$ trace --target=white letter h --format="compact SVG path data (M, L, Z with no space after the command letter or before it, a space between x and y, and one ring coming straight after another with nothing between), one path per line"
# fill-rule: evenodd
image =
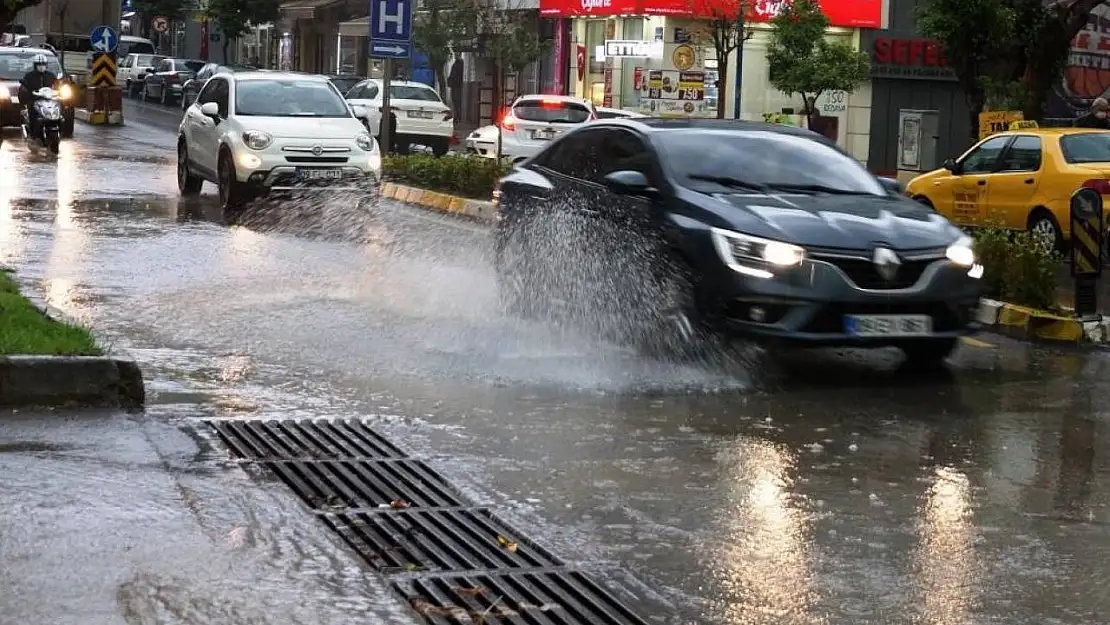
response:
M387 0L380 0L380 4L378 33L386 33L386 26L388 22L394 25L393 30L396 35L401 35L403 27L403 9L400 3L397 4L397 13L390 14L387 10L388 6Z

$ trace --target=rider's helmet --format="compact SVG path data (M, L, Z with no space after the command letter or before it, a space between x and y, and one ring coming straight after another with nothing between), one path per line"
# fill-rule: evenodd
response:
M46 72L48 65L48 59L45 54L39 53L34 56L32 60L33 67L36 72L42 73Z

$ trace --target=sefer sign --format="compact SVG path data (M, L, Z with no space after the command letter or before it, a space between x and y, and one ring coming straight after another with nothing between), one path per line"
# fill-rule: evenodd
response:
M943 49L940 44L935 41L915 35L901 35L887 31L864 31L864 46L869 45L871 53L871 77L879 78L954 81L955 76L945 57Z

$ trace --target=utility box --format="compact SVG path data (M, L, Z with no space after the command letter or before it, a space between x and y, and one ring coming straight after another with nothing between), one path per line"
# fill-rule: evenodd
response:
M921 172L934 170L939 167L937 148L939 137L939 112L934 110L911 110L903 109L899 111L897 167L899 171Z

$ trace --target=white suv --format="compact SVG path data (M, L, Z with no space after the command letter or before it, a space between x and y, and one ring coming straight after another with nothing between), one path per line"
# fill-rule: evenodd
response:
M454 129L453 114L434 89L422 83L406 81L391 81L390 104L396 118L395 134L392 139L403 153L411 143L430 147L435 155L442 156L448 152ZM345 96L351 104L366 106L374 117L368 126L375 136L379 136L379 121L382 105L382 81L378 79L369 79L355 85Z
M597 112L592 102L581 98L553 95L527 95L517 98L499 124L502 132L502 155L515 163L531 157L549 145L552 140L566 132L598 118Z
M186 112L178 130L178 185L183 196L197 194L205 180L218 184L221 204L227 210L233 210L252 198L272 191L339 190L364 190L381 180L381 155L377 143L359 120L369 114L363 108L349 106L327 77L277 72L248 72L231 74L219 74L209 79Z

